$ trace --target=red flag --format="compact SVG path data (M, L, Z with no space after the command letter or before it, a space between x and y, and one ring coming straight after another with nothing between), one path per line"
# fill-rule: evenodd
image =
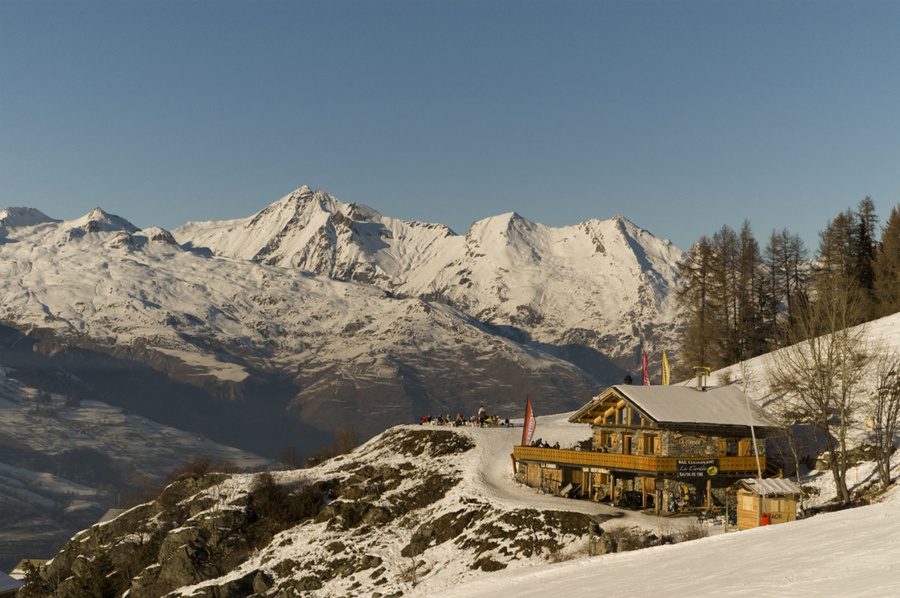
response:
M642 360L643 378L642 385L650 385L650 379L648 369L648 357L646 352L642 352Z
M536 427L536 420L533 414L531 402L530 403L530 396L527 400L522 441L522 446L528 446L531 442L534 431Z

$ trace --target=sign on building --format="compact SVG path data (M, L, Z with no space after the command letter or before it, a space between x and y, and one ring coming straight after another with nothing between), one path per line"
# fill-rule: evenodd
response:
M677 476L681 478L700 478L713 477L718 473L719 459L706 459L704 460L676 460L676 468Z

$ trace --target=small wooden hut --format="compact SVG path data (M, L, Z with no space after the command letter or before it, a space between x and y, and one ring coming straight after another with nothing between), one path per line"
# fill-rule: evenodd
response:
M750 478L739 480L737 494L737 526L739 530L743 530L757 527L764 525L785 523L796 519L797 504L800 498L800 489L789 480L782 478L768 478L764 479Z

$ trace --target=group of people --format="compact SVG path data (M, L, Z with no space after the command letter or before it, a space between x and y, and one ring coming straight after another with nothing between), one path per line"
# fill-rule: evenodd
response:
M551 445L546 441L539 438L532 441L530 445L531 447L542 448L549 448L560 449L560 445L558 441Z
M509 419L501 420L498 415L489 416L483 406L481 406L478 411L477 415L473 415L468 418L464 418L461 413L457 413L454 420L449 414L445 415L439 415L434 419L430 414L421 418L419 424L463 426L465 425L485 427L490 426L510 426Z

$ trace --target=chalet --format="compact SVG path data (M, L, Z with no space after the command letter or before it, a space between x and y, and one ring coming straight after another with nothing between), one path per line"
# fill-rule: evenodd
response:
M725 503L727 489L741 478L758 477L758 471L766 471L765 436L773 430L774 422L736 386L708 387L698 386L644 386L618 385L610 387L570 417L569 422L589 424L593 431L590 450L567 450L519 446L514 448L517 475L526 484L554 493L578 496L641 508L656 507L661 514L685 510L716 510Z

